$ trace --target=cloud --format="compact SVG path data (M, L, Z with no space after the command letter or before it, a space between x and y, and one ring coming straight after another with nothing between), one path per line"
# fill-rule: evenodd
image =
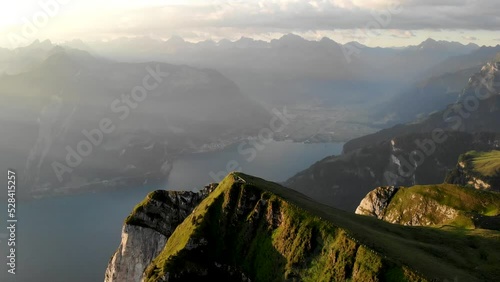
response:
M391 30L390 32L390 36L397 38L409 38L414 37L416 36L414 32L410 30Z
M469 41L474 41L478 40L478 38L474 36L462 36L463 39Z
M363 28L371 22L385 22L379 27L386 29L417 30L422 29L474 29L497 30L500 25L500 6L496 0L412 0L402 1L399 9L393 9L397 2L386 0L322 0L308 1L288 0L250 1L210 1L205 4L193 5L164 6L164 10L175 9L183 18L186 24L209 27L277 29L299 29L303 30L348 29ZM161 16L162 9L153 8L153 17Z
M130 2L126 5L119 1L88 0L74 2L74 6L68 5L68 13L64 10L38 37L107 38L125 36L149 36L165 38L175 35L190 37L194 36L220 38L236 38L244 34L260 34L307 33L346 30L386 29L393 38L409 38L415 36L414 32L420 30L481 30L496 31L500 25L500 7L497 0L399 0L323 0L278 0L256 1L234 0L173 0L169 1L147 0Z

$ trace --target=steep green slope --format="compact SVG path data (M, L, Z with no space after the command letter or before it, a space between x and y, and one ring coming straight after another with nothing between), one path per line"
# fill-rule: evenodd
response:
M476 171L482 175L489 177L498 175L500 172L500 151L492 151L490 152L470 152L465 156L470 156L474 171Z
M409 224L415 221L421 223L417 225L443 225L447 224L461 227L472 228L481 227L481 224L489 219L485 217L492 217L500 215L500 194L493 192L483 191L452 185L443 184L441 185L421 185L408 188L403 188L398 191L392 199L385 214L384 219L390 222L402 224Z
M379 187L368 194L361 202L355 213L373 216L391 223L414 226L438 226L449 225L466 228L482 228L500 230L500 193L478 190L451 184L442 184L438 185L419 185L407 188L403 187L394 188L388 187ZM385 190L389 193L381 193Z
M458 184L473 187L477 189L481 189L500 190L500 151L495 150L485 152L471 151L464 154L459 157L459 161L457 167L448 174L445 181L448 183Z
M497 263L500 259L500 232L482 230L436 229L397 226L373 218L355 215L322 205L299 193L267 181L239 173L233 173L224 179L216 190L209 195L173 233L162 252L145 271L145 281L200 281L215 277L222 281L285 281L423 281L427 279L471 281L493 280L500 275L500 268Z

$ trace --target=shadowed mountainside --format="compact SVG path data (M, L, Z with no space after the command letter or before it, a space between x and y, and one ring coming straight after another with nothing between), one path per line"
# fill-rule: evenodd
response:
M285 185L312 197L321 202L340 208L354 211L359 202L374 186L411 186L419 184L442 183L449 171L455 168L458 157L469 150L487 151L500 147L500 74L498 70L500 64L496 59L481 67L481 71L473 75L455 103L438 112L431 114L426 118L415 122L399 125L347 142L344 146L343 155L325 158L286 181Z

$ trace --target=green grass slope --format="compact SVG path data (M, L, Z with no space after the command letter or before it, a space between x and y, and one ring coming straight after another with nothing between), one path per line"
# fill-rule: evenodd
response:
M495 231L458 229L449 227L440 229L420 227L408 227L395 225L372 218L353 214L322 205L299 193L274 183L240 173L234 173L227 176L215 191L211 193L173 233L162 252L145 271L146 281L202 281L208 277L217 277L221 281L242 281L244 276L254 281L424 281L428 280L493 281L500 275L500 233Z
M495 150L488 152L479 152L473 151L466 154L463 158L464 161L468 161L472 165L471 168L476 172L486 177L492 177L496 176L500 174L500 151Z
M383 219L389 222L407 225L452 225L457 227L474 228L480 228L482 223L487 222L500 214L500 193L473 189L451 184L440 184L438 185L419 185L407 188L400 188L396 194L392 197L390 202L385 211Z
M473 187L477 189L485 189L497 191L500 191L500 151L496 150L492 150L490 151L470 151L464 154L459 157L459 163L455 169L449 172L444 182Z

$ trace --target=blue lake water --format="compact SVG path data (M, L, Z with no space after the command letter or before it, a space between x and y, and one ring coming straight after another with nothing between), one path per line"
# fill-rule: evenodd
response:
M238 145L231 146L222 151L186 155L174 162L174 166L168 181L160 187L147 186L143 187L127 187L117 190L46 198L38 200L22 201L18 203L17 250L17 275L7 274L6 260L7 248L5 239L1 235L6 233L6 202L0 203L0 248L1 254L0 281L32 282L82 282L103 281L105 269L111 256L119 244L122 225L123 221L133 208L138 203L151 191L157 189L182 190L197 190L206 184L216 180L211 175L224 173L236 166L238 170L274 181L280 182L285 180L323 158L330 155L340 154L343 143L315 144L308 144L285 142L272 142L264 146L262 150L256 152L254 160L249 161L250 154L239 154Z

